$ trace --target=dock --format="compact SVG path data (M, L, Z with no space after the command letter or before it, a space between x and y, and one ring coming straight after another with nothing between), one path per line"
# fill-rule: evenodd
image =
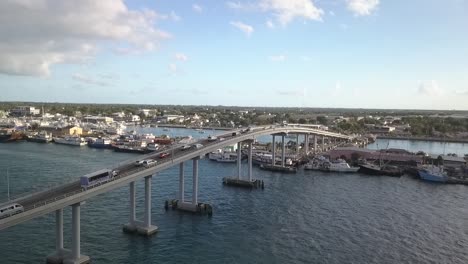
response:
M232 177L224 177L223 179L223 183L224 185L240 187L249 188L260 188L264 189L264 184L263 180L255 180L257 179L249 180L245 180Z
M261 169L266 170L278 172L291 173L295 173L297 172L297 168L296 167L288 166L270 165L267 164L264 164L260 165L260 167Z
M171 200L166 200L165 203L164 207L166 211L170 208L181 211L189 212L201 215L205 215L212 216L213 210L212 206L210 204L204 203L198 203L195 205L191 203L186 202L182 202L177 199L173 199Z

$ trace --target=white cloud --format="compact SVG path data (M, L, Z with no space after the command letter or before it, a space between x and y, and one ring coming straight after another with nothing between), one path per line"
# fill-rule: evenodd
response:
M229 1L227 3L226 1L226 5L230 8L233 9L242 9L244 7L243 4L239 3L241 2L235 2Z
M98 80L92 78L87 76L80 73L76 73L72 75L72 78L77 81L88 84L102 86L109 86L110 84L106 82Z
M312 0L260 0L259 6L262 10L267 11L271 11L281 25L285 26L295 18L304 18L304 19L321 21L323 13L324 13L322 9L316 7Z
M284 55L276 55L272 56L269 56L269 60L273 62L281 62L285 61L287 57Z
M431 80L429 81L421 81L419 82L418 93L423 95L432 96L440 96L444 94L444 93L443 89L440 88L438 84L435 80Z
M194 4L193 3L192 8L195 12L199 13L203 12L203 8L199 5L198 4Z
M271 20L267 20L266 23L266 25L267 27L272 29L276 27L275 26L274 24Z
M231 21L230 24L231 25L235 27L243 32L248 36L249 36L254 32L254 28L251 26L246 24L239 21Z
M283 26L285 26L290 22L296 18L303 18L309 20L315 20L320 21L322 20L323 10L319 8L317 8L312 0L258 0L258 2L245 4L238 2L226 2L227 6L232 9L243 10L257 10L265 12L271 12L274 17L276 17L277 22Z
M0 73L20 75L48 76L52 65L60 63L82 63L93 59L97 52L103 48L100 44L105 43L115 47L131 50L148 51L156 49L162 41L170 37L169 34L156 28L154 24L162 16L151 10L134 11L128 9L123 0L104 0L96 1L92 0L72 1L36 0L34 1L0 1L0 35L2 39L0 43Z
M259 7L257 3L249 2L251 3L242 3L238 1L237 2L229 1L227 3L226 1L226 6L229 8L237 10L250 11L260 8Z
M346 0L347 2L348 9L352 11L356 16L364 16L369 15L377 8L379 4L379 0Z
M174 56L176 60L182 61L186 61L188 60L188 56L184 55L186 54L180 53L176 53Z

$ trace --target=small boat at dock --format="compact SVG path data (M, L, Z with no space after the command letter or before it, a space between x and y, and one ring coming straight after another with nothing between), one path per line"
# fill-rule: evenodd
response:
M443 166L436 166L432 165L430 166L426 166L419 169L418 168L418 173L421 179L427 181L443 183L447 182L448 178L447 172L444 170Z
M44 143L48 143L52 141L53 140L52 135L44 131L45 132L38 133L34 135L28 136L28 138L27 140L31 142Z
M88 146L92 148L112 148L112 140L107 138L96 138L98 139L94 139L88 142Z
M379 165L367 163L359 165L360 169L358 171L364 174L373 175L399 177L403 175L403 171L399 169L399 168L395 166L385 165Z
M54 137L53 140L55 143L60 144L70 145L77 146L84 146L88 143L81 137L73 136L66 136L64 137Z
M346 161L342 159L339 159L335 161L328 161L324 162L319 170L327 172L331 172L348 173L353 173L357 172L360 168L361 167L351 167Z

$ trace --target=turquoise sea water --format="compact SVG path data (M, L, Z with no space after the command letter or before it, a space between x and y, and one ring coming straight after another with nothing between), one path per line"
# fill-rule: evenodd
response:
M468 263L468 186L430 184L405 176L400 178L329 174L301 170L295 175L286 175L254 169L254 176L265 181L265 190L248 190L224 187L221 182L222 177L236 174L235 164L221 164L204 159L200 163L199 200L213 204L214 212L213 218L163 210L164 200L177 197L178 181L178 169L172 168L153 178L152 193L152 220L161 230L156 236L145 238L123 233L121 227L128 219L128 188L124 187L91 199L81 208L81 239L82 253L90 256L94 263ZM59 145L21 142L9 144L0 144L0 199L6 200L6 169L9 168L12 195L44 188L51 184L70 181L86 173L136 156L112 151ZM54 215L50 214L0 232L0 263L44 263L46 255L53 252L55 240L54 227ZM65 246L70 247L71 209L65 208ZM143 217L143 181L137 182L137 215ZM186 164L186 198L191 197L191 166Z

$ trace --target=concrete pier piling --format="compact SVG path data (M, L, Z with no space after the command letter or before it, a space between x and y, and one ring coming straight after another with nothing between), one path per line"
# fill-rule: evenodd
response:
M151 183L152 175L145 177L145 203L144 221L137 221L135 215L135 186L134 182L130 183L130 217L129 222L123 226L123 231L129 233L136 233L145 236L150 236L154 234L158 231L158 227L151 224Z

